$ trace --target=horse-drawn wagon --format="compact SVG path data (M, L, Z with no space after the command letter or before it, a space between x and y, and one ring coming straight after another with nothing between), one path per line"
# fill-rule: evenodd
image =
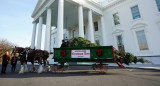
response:
M54 48L54 53L53 53L54 55L53 56L54 62L58 62L58 64L55 64L54 67L54 72L61 71L63 71L64 67L64 64L67 62L91 62L93 63L92 66L93 69L95 70L99 69L98 70L102 71L104 67L104 65L107 65L107 63L114 63L118 64L119 67L125 67L122 64L122 58L121 56L118 62L117 59L115 57L114 47L110 46L100 46L98 47L84 47L68 48Z

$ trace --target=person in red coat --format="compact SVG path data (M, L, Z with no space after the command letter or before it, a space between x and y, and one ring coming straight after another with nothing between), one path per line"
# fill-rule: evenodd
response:
M8 50L5 54L4 56L3 54L2 65L1 74L5 74L6 72L7 66L10 59L10 58L8 54Z
M14 52L12 59L11 60L12 70L11 68L12 72L15 72L17 61L17 57L15 53Z

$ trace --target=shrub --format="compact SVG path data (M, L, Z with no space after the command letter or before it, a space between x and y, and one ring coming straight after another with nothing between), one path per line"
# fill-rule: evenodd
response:
M127 65L131 65L129 64L132 63L132 62L136 64L137 62L146 63L153 63L150 61L142 59L144 58L139 58L138 60L138 57L133 55L133 54L126 52L121 52L122 58L122 62ZM116 55L115 54L116 60L120 62L120 55L119 51L116 50L114 51Z
M134 56L133 54L127 52L124 57L123 60L123 64L124 62L127 66L128 65L133 62Z
M76 37L70 40L69 41L69 47L91 47L100 46L100 45L93 43L92 43L88 40L84 38L80 37ZM126 64L127 65L128 65L133 62L136 64L137 62L146 63L152 63L150 61L146 60L145 60L142 58L138 59L137 57L130 53L126 52L121 52L122 60L122 62ZM117 50L114 51L116 60L120 62L120 52Z
M138 60L137 56L134 56L133 61L135 64L139 61Z
M145 63L145 60L142 58L137 59L140 61L138 62ZM146 61L147 61L147 60L146 59Z
M92 43L88 40L84 38L80 37L76 37L72 39L69 41L69 47L89 47L100 46L98 44Z

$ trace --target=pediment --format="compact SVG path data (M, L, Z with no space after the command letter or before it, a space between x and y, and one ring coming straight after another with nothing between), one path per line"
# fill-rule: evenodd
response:
M42 2L42 0L38 0L38 3L37 3L35 8L39 8Z
M131 29L134 29L142 27L146 27L147 25L148 24L140 23L136 23L138 24L133 25Z
M38 0L38 1L34 10L32 14L32 17L34 13L39 9L41 5L45 0Z
M115 34L117 33L121 33L125 30L121 29L116 29L111 33Z

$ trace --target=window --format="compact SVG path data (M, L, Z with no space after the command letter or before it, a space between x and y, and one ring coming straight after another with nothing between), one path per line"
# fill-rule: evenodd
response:
M98 31L98 22L94 22L94 25L95 31Z
M114 13L116 14L113 14L114 24L116 25L120 24L119 14L118 13Z
M100 44L99 40L95 40L95 43L99 45Z
M138 6L139 5L132 7L131 10L133 18L134 19L141 18L141 17Z
M140 50L148 50L148 46L146 38L144 31L145 30L140 30L142 31L137 31L136 33L137 37Z
M159 11L160 13L160 0L156 0L156 3Z
M73 37L76 37L76 32L77 31L73 30Z
M63 39L65 39L65 34L63 34Z
M55 43L56 39L57 38L54 38L54 45L56 42Z
M122 35L119 35L116 37L117 39L118 50L122 52L124 51L124 46L122 38Z
M67 33L64 33L63 35L63 39L67 39Z
M85 27L84 25L84 34L86 34Z

